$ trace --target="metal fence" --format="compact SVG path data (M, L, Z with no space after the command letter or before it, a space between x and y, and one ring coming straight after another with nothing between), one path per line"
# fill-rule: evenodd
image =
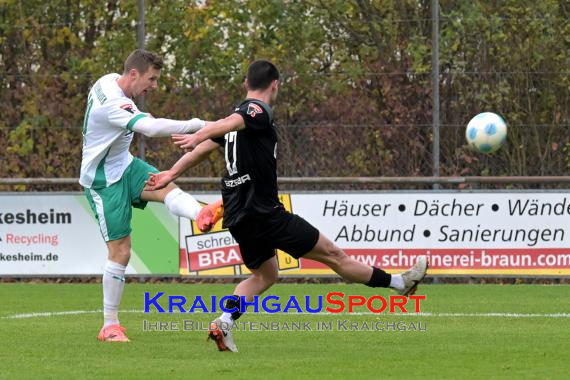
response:
M386 95L376 95L378 103L407 91L423 94L401 103L411 107L383 119L369 110L374 101L359 103L346 98L346 108L357 108L357 122L341 118L343 114L310 116L304 124L285 121L289 110L276 106L279 116L278 175L283 178L304 178L295 182L282 181L283 186L304 189L335 186L339 189L374 188L430 187L435 184L459 188L566 187L566 180L549 180L566 174L570 166L570 140L568 136L568 108L570 92L562 93L552 91L558 85L568 82L569 71L525 68L506 69L491 60L485 65L474 68L463 63L451 68L441 66L438 43L442 36L457 20L450 16L439 18L439 9L456 7L430 0L431 17L410 20L402 15L394 15L395 20L381 19L383 23L411 22L416 26L425 24L434 28L424 34L428 41L431 33L431 68L412 71L410 67L397 71L381 68L376 72L365 72L366 82L389 78L395 80L381 83L399 90ZM27 116L26 102L16 97L7 103L17 123L4 124L0 119L0 177L8 178L21 176L23 166L27 176L38 181L18 180L0 182L0 190L71 190L77 188L74 181L59 183L43 179L75 176L79 172L82 138L79 121L83 111L67 107L64 99L60 99L61 108ZM519 118L520 122L509 122L508 144L492 155L482 155L468 149L465 142L465 124L483 105L500 108L502 99L499 85L511 89L520 109L510 109L513 113L533 116ZM182 154L166 139L145 139L137 135L134 153L162 170L169 168ZM1 88L5 94L15 93L22 87L34 88L36 77L52 76L49 86L56 86L65 75L86 85L93 79L90 72L40 72L15 70L6 74L5 78L19 78L18 86L7 85ZM219 152L185 174L190 177L204 178L203 182L187 180L179 181L185 185L213 190L224 169L223 156ZM117 24L113 30L136 35L139 48L145 45L145 1L137 0L138 15L132 24ZM483 42L478 26L461 25L466 28L475 28L468 33L463 45L478 46ZM545 101L549 106L553 98L560 107L542 115L534 115L533 109ZM58 24L33 24L21 26L39 33L62 26ZM537 13L529 22L548 26L547 17ZM565 46L567 23L560 23L560 46ZM544 177L525 182L491 178ZM447 181L447 177L482 178L475 181ZM448 46L442 46L442 57L455 51ZM329 177L347 177L346 181L329 182ZM499 17L500 25L517 22ZM188 92L188 98L199 99L201 94ZM222 116L221 110L213 106L212 114ZM373 97L362 88L362 97ZM159 102L170 102L166 93ZM442 179L430 179L433 174L440 175ZM416 100L424 103L413 109ZM465 60L465 56L458 56L458 61ZM392 181L385 178L402 178ZM85 89L75 89L83 94ZM178 88L182 92L191 90ZM178 112L180 107L172 106Z
M299 178L299 181L284 180L283 185L300 189L317 189L322 186L338 185L340 189L371 188L400 188L413 185L422 189L437 183L454 188L563 187L567 185L566 177L559 177L566 173L569 160L565 146L557 146L548 140L567 139L566 127L544 127L538 131L522 126L511 133L509 142L494 155L484 155L471 151L465 144L463 127L447 126L442 128L440 179L432 178L433 169L429 139L429 126L319 125L279 126L278 159L278 176L284 178ZM34 146L24 154L13 154L1 161L0 176L7 178L0 182L0 190L73 190L74 181L62 179L78 175L81 158L81 131L55 128L34 128L27 133ZM214 190L212 184L217 185L225 167L221 150L184 174L190 178L179 182L189 186ZM146 160L161 170L167 170L183 153L167 139L146 139ZM531 150L525 146L527 140L542 141L543 151ZM17 168L25 165L30 178L18 179ZM0 139L10 144L12 132L0 129ZM60 143L62 131L70 136L71 146L64 146ZM328 177L347 177L342 180L329 180ZM454 178L475 178L459 181Z

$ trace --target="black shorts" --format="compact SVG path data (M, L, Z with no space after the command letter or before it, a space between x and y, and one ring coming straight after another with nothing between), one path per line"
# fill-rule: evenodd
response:
M314 249L319 237L319 230L302 218L283 209L279 208L270 214L250 217L245 218L236 225L228 228L230 232L239 245L243 261L248 269L257 269L266 261L275 256L277 248L297 259Z

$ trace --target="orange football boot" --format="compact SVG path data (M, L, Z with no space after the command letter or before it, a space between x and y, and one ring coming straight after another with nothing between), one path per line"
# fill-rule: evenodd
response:
M126 329L120 325L116 324L114 325L104 326L101 330L97 338L99 341L110 342L128 342L130 341L125 334Z
M223 216L224 210L222 198L214 203L204 206L201 210L196 220L199 229L203 232L208 232Z

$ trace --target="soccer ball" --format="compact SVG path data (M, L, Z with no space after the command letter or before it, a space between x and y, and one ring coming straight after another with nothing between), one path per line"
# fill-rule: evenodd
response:
M477 115L471 119L466 128L466 138L469 145L482 153L491 153L497 151L503 144L506 140L507 134L507 126L503 118L496 114L491 112L485 112Z

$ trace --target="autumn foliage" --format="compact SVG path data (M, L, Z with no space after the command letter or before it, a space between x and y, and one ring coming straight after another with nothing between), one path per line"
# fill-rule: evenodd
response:
M275 113L279 131L279 174L283 176L411 176L432 174L431 1L292 0L210 1L146 1L146 48L163 54L166 62L158 92L147 97L144 109L159 117L216 119L227 115L244 94L242 84L247 63L258 57L273 59L284 75ZM565 0L480 2L464 0L440 0L441 175L565 175L569 165L570 89L570 5ZM109 72L121 72L123 60L136 45L137 2L112 0L3 0L0 7L0 177L78 177L81 155L81 128L88 89L99 76ZM475 113L491 110L502 115L510 126L508 144L492 157L478 155L465 147L464 126ZM145 140L147 161L160 168L168 168L181 154L167 139ZM194 176L220 176L224 167L220 153L187 174Z

